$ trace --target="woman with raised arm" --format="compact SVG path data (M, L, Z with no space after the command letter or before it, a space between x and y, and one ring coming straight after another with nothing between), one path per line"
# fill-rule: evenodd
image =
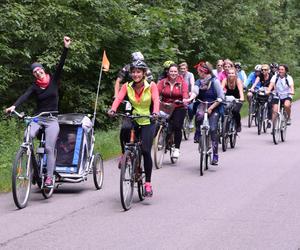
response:
M42 64L36 62L31 65L32 73L34 77L34 82L26 91L23 95L19 97L13 105L5 110L8 113L13 111L30 97L33 96L36 98L36 105L37 103L36 113L46 112L50 112L49 115L40 117L37 121L33 121L31 125L30 137L33 138L37 135L41 127L45 127L45 146L47 157L47 176L45 182L45 186L49 187L53 187L53 176L56 160L54 151L59 131L59 126L56 114L58 111L58 101L59 97L58 92L58 85L64 64L71 41L70 37L64 36L64 48L58 65L54 74L47 74Z

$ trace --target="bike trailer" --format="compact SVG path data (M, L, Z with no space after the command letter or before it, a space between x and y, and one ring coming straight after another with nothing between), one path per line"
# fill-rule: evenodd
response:
M87 167L88 161L87 149L90 145L89 134L88 130L86 127L86 118L90 121L88 117L84 114L70 113L72 114L64 114L58 115L58 119L60 130L57 141L56 146L57 153L56 162L56 166L55 171L61 176L73 174L74 175L81 175Z

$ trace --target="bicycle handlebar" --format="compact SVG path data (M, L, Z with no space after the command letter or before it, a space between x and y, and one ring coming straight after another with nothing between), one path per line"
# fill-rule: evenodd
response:
M199 99L195 100L198 101L201 103L208 104L212 104L216 102L220 102L220 103L224 101L220 98L217 98L217 99L211 102L205 101L203 101Z
M135 114L135 115L127 113L123 114L125 113L115 113L114 115L116 116L129 118L130 119L146 118L147 118L151 119L155 117L154 115L143 115Z
M12 113L16 115L21 119L27 120L31 120L37 118L41 116L47 115L52 116L52 114L56 114L59 112L57 111L50 111L42 112L35 116L24 116L26 115L22 112L20 113L15 110L14 110L10 113Z

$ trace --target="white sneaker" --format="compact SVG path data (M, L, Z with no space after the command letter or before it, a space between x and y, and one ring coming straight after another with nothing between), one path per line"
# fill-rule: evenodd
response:
M172 157L175 158L179 158L180 154L180 150L177 148L175 148L172 153Z
M193 129L194 127L193 121L189 122L189 129Z

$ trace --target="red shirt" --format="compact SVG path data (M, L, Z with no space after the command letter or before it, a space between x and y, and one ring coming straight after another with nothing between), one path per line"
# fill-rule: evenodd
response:
M188 98L188 85L184 80L182 76L178 76L174 85L170 83L168 78L163 79L158 82L157 86L159 93L162 102L168 103L172 103L176 100L180 100L181 101ZM182 104L174 104L176 108L185 106Z

